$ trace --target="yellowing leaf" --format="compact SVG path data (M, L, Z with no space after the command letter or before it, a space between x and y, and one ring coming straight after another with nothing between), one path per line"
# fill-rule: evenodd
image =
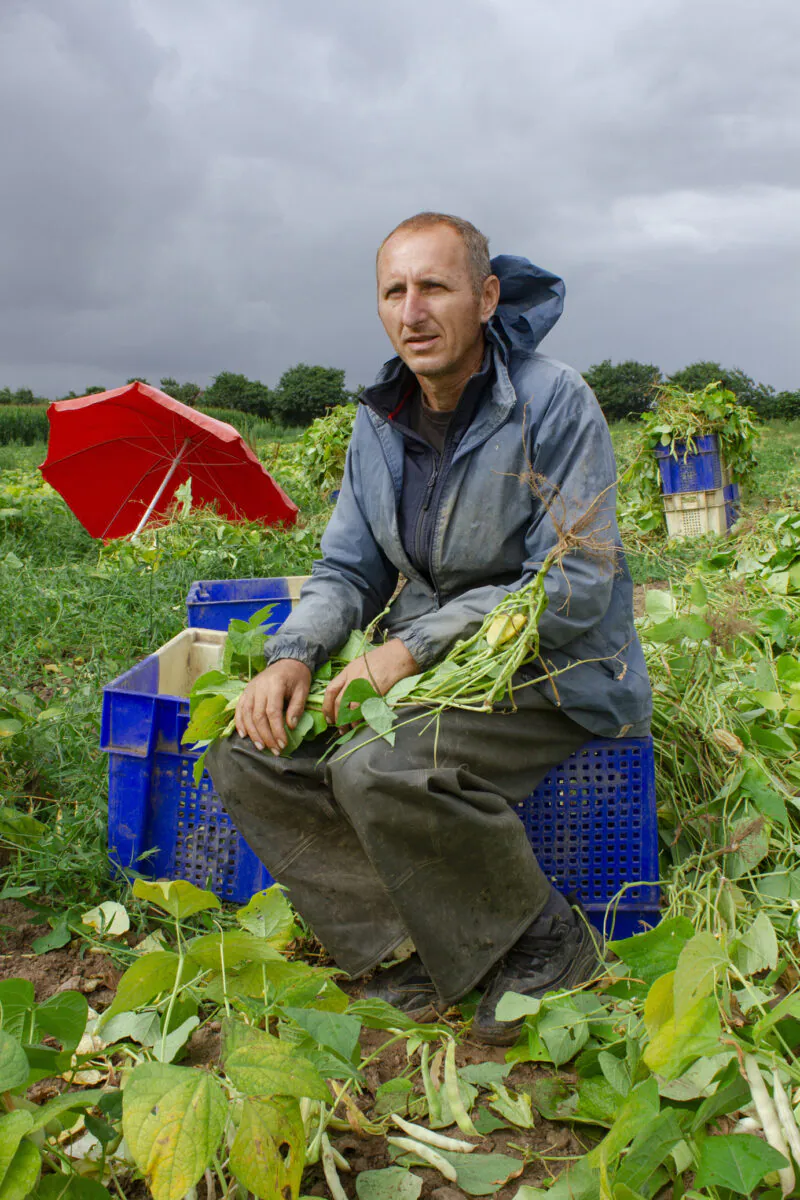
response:
M133 892L136 897L154 904L180 921L198 912L221 907L219 899L211 892L197 887L187 880L161 881L152 882L137 878L133 886Z
M674 993L673 986L676 972L672 971L658 978L651 986L645 1001L643 1018L649 1036L651 1040L665 1024L674 1017Z
M230 1153L230 1166L233 1173L244 1186L262 1200L280 1197L292 1200L298 1195L305 1157L305 1135L298 1102L295 1098L277 1097L270 1100L248 1098L244 1101L240 1123Z
M120 936L130 930L130 921L127 911L122 904L114 901L106 901L84 913L81 919L83 924L95 929L98 933L110 936Z
M155 1063L144 1063L134 1069L123 1092L123 1132L133 1159L146 1178L155 1200L180 1200L196 1184L211 1161L221 1139L228 1113L228 1102L219 1084L208 1072Z
M288 1096L303 1097L330 1102L330 1093L322 1077L307 1059L290 1044L266 1034L257 1044L238 1045L225 1059L225 1070L233 1085L245 1095L260 1097Z

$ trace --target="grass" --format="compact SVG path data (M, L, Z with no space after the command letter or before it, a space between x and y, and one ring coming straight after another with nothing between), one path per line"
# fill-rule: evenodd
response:
M310 569L328 509L323 500L287 485L304 510L300 525L288 531L233 525L209 515L193 515L145 538L138 549L117 541L105 549L86 534L62 501L30 473L45 458L45 444L0 447L0 537L0 690L0 715L27 706L24 728L0 743L0 794L20 811L44 819L46 832L16 863L17 882L31 883L66 902L107 890L105 847L106 761L97 748L102 686L185 627L185 596L193 579L302 574ZM751 512L797 493L799 479L800 422L773 422L766 428ZM680 544L641 538L628 541L628 557L635 582L679 579L710 547L707 539ZM611 432L622 468L630 458L635 427L619 423ZM280 475L281 442L262 440L257 444L261 457Z

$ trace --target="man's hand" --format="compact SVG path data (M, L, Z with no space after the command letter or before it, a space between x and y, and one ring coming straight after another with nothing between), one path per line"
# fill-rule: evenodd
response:
M326 689L322 712L329 724L347 724L346 712L339 712L341 697L349 683L356 679L367 679L380 695L384 695L399 680L418 672L418 665L403 643L396 637L377 647L350 663L346 668L333 678Z
M238 701L235 712L235 726L240 737L248 736L258 750L263 750L265 746L277 757L285 747L286 743L284 720L293 729L303 712L310 688L312 676L308 667L298 660L288 658L278 660L250 680Z

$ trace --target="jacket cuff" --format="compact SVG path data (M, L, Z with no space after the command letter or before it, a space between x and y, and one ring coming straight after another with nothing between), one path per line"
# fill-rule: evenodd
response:
M429 643L413 626L403 631L389 633L390 638L395 638L403 643L415 661L420 671L425 671L436 662L441 655L436 652Z
M324 660L323 653L319 647L315 648L311 646L305 638L300 636L282 636L278 634L266 642L264 653L265 660L267 667L280 659L293 659L305 664L313 674L321 665Z

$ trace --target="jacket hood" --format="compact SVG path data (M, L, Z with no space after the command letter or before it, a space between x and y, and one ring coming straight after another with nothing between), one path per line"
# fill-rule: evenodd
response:
M561 278L535 265L525 258L511 255L499 255L492 259L491 266L501 285L499 305L488 325L488 331L500 347L506 358L513 349L532 352L557 322L563 310L565 286Z

